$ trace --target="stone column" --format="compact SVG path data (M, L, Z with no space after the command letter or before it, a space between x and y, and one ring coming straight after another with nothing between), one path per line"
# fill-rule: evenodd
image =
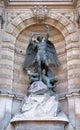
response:
M1 77L3 77L2 74L3 76L2 72L4 71L2 68L3 64L2 66L2 57L3 59L2 54L2 35L4 35L3 32L2 23L3 25L3 11L4 3L1 1L0 3L0 82L2 82L6 83L5 82ZM6 108L6 104L7 98L5 94L4 95L1 93L0 94L0 130L3 130L5 128L4 124L6 124L5 118L6 120L9 118L6 119L5 116L6 118L6 112L5 114ZM0 92L2 92L4 91L1 91L1 85L0 88ZM2 89L4 89L4 85L3 88ZM0 83L0 84L1 84L2 83Z
M6 128L8 127L6 126L8 126L11 119L12 103L13 95L12 97L9 93L13 92L12 91L12 88L13 74L14 57L14 44L11 43L10 39L11 35L10 37L7 33L5 33L3 25L3 13L4 3L2 2L0 2L0 107L1 105L0 110L0 130L2 130Z
M77 60L79 56L79 59L78 64L76 63L75 69L76 67L75 71L77 69L76 73L77 73L76 77L77 76L78 83L79 81L79 85L78 89L79 89L78 93L75 93L74 104L75 102L75 110L76 124L76 130L80 130L80 0L78 0L77 7L77 20L78 26L77 31L79 35L79 44L77 48L78 52L76 53L78 53ZM76 88L78 87L76 86L75 86Z
M2 1L0 1L0 60L1 58L1 51L2 39L3 30L3 26L4 20L3 19L4 7L4 2Z
M1 100L2 100L3 105L0 104L3 108L2 107L2 111L0 111L0 113L2 112L3 114L1 121L3 125L3 128L6 128L8 125L10 121L11 117L12 101L13 98L10 96L10 93L12 93L13 75L13 71L14 61L14 43L13 45L9 39L10 39L10 37L7 39L3 39L2 44L1 53L0 68L1 68L0 71L0 85L1 95L4 95ZM4 104L4 100L5 98L5 102ZM3 34L6 35L8 34Z
M4 3L0 2L0 50L1 48L2 35L2 26L1 28L2 20L2 14L3 8L3 4Z
M78 0L77 7L77 21L79 25L80 28L80 0Z
M68 104L69 116L70 122L72 126L73 130L76 129L74 130L79 130L80 128L79 124L78 126L79 123L77 123L77 114L79 118L80 114L80 109L79 111L80 106L79 99L79 95L76 94L79 93L80 89L80 56L79 41L79 35L77 31L75 33L70 34L71 36L69 40L70 40L70 44L68 40L67 51L67 62L68 78L68 96L67 94L68 100ZM75 26L73 27L77 29L76 30L78 29ZM79 107L76 107L77 106Z

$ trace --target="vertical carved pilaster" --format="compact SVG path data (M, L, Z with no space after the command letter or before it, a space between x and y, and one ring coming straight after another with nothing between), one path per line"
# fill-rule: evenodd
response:
M80 23L80 3L78 6L78 12L77 10L78 17L78 21L77 19L79 25Z
M4 28L3 27L4 19L4 2L2 0L0 3L0 29Z
M77 5L77 20L78 26L80 29L80 0L78 0Z

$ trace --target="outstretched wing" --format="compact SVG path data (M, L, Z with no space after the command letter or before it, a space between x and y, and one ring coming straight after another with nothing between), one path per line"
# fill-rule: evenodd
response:
M48 60L50 61L50 65L51 63L54 67L58 67L60 64L60 62L57 55L55 47L52 43L52 42L48 40L47 43L47 50Z
M25 69L31 66L34 59L36 55L37 51L37 47L35 46L35 42L34 40L34 44L30 43L29 44L26 50L26 54L25 59L23 65L23 69Z

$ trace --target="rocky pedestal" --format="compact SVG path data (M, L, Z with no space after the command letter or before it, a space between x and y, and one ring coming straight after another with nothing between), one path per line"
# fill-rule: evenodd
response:
M36 82L35 82L30 86L28 90L29 96L26 96L23 101L22 104L21 109L21 113L20 113L16 115L12 118L11 123L15 123L16 124L15 126L15 130L64 130L64 127L67 122L68 124L68 120L65 114L61 111L59 101L58 103L58 99L57 95L56 95L44 84L42 83L44 82L38 81Z

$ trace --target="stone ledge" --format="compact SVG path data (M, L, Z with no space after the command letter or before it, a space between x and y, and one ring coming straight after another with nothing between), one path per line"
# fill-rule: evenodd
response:
M27 118L24 113L22 114L18 114L14 117L12 118L11 123L14 122L27 121L55 121L66 122L66 123L70 121L68 119L63 112L59 112L59 114L55 117L50 116L52 117L49 116L48 118L47 114L45 118L44 116L42 117L34 117L31 115L32 116ZM25 111L25 113L26 113L26 112Z
M60 120L60 122L56 121L23 121L25 122L20 121L20 122L15 123L15 130L64 130L64 127L66 123L65 122L61 122Z
M12 90L9 90L9 86L8 88L4 88L3 90L4 84L3 86L2 84L3 87L1 88L0 89L0 96L4 96L5 98L5 96L9 97L7 96L11 97L9 96L14 97L15 101L16 100L22 101L23 99L26 95L18 93L12 92ZM80 88L76 88L78 89L71 89L67 92L60 93L58 94L59 96L59 101L64 100L69 97L78 96L80 96Z

